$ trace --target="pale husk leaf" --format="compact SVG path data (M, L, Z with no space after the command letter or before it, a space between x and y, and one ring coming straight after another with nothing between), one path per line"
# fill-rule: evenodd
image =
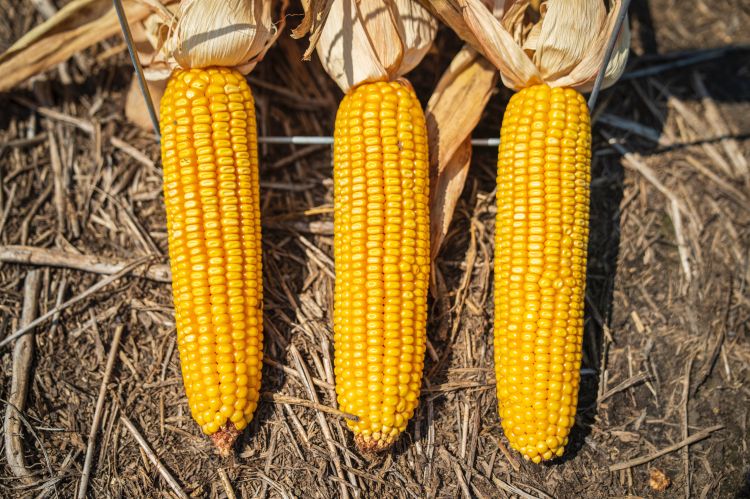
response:
M557 80L556 86L570 86L582 92L588 92L592 90L595 79L605 54L607 43L616 23L616 16L610 12L603 27L594 43L595 50L589 51L584 58L571 73ZM622 29L617 39L614 51L605 71L602 88L607 88L611 86L618 80L625 70L630 47L630 31L627 16ZM612 11L616 12L619 7L620 0L616 0L617 5L612 7Z
M431 252L434 259L446 234L458 200L461 194L469 167L472 150L470 140L471 133L477 124L497 81L497 72L490 63L469 46L465 46L456 56L440 80L428 103L426 110L430 155L430 168ZM457 102L461 103L459 108Z
M606 8L601 0L584 1L578 0L556 0L545 4L547 8L543 22L536 24L541 27L534 54L533 61L540 70L542 77L545 81L551 81L570 73L591 49L589 32L599 32L606 16Z
M493 11L493 16L501 22L503 27L512 35L514 40L520 45L524 46L528 42L524 42L524 38L529 36L529 29L524 29L524 25L523 21L526 15L528 7L533 4L528 0L521 0L517 1L509 0L505 9L498 14ZM541 10L541 5L538 5L537 10ZM538 38L538 34L535 38Z
M120 32L119 25L111 0L74 0L62 8L53 16L27 33L0 56L0 91L6 91L28 79L64 61L74 54ZM129 22L134 23L149 15L151 11L148 6L135 0L124 0L123 5Z
M461 9L456 0L418 0L421 5L428 10L435 17L439 19L446 24L464 41L472 46L477 50L481 50L478 42L472 31L467 26L462 16Z
M322 28L317 47L317 53L326 71L344 91L356 84L367 81L374 81L387 79L387 71L383 66L371 43L354 2L349 0L334 0L328 13L327 19Z
M221 2L200 0L182 0L174 29L164 45L163 54L170 68L203 68L213 66L232 67L244 73L250 72L274 42L277 30L272 21L272 2L267 0L226 0Z
M461 30L468 28L476 38L479 49L499 70L505 85L516 90L543 82L555 87L571 87L581 91L590 91L602 60L607 42L614 28L617 14L622 0L611 0L608 12L602 0L548 0L537 3L541 19L532 25L526 13L531 0L506 0L500 20L493 16L482 0L447 0L462 8L463 23L451 20ZM630 35L627 21L618 39L615 52L606 69L603 87L607 87L614 83L624 70L629 48Z
M367 38L367 42L375 54L381 67L388 71L388 68L399 65L403 57L406 44L402 38L404 34L398 29L396 16L383 0L357 0L355 13L363 29L363 33Z
M363 82L372 81L394 80L402 76L418 64L429 49L437 30L437 22L426 9L410 0L333 0L326 12L326 19L321 29L316 48L324 68L344 91Z
M149 82L162 82L166 86L166 81L171 74L172 70L165 56L164 46L169 38L171 30L171 24L175 19L175 14L179 9L179 4L175 3L168 6L168 8L155 13L149 16L133 28L133 35L138 51L138 55L144 70L144 75Z
M437 30L437 20L425 9L413 0L395 0L398 10L398 15L394 19L404 49L403 56L398 66L397 76L404 75L416 67L428 52L434 40Z
M539 71L510 32L495 18L489 14L488 9L482 4L481 0L460 0L464 4L463 16L469 28L473 31L484 54L499 70L504 84L512 89L518 89L542 82L541 75Z

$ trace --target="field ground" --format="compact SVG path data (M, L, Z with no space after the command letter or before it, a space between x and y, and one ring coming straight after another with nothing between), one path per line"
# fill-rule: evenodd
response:
M22 443L36 477L30 486L12 476L3 451L0 455L0 497L73 496L81 476L90 428L106 362L118 325L124 326L108 384L90 484L91 497L168 497L171 489L135 441L128 420L186 492L193 497L226 497L226 480L241 497L340 497L342 488L365 497L734 497L750 497L750 172L750 30L750 3L746 0L633 1L633 54L625 80L603 93L595 114L587 320L578 421L565 457L538 467L506 452L497 414L491 348L491 270L496 150L478 149L452 226L436 266L438 298L431 301L430 341L422 399L416 415L393 452L371 461L356 453L341 417L308 407L314 396L324 406L335 407L331 373L332 221L331 154L327 147L263 146L261 163L267 360L263 373L264 399L233 460L220 460L189 417L178 365L170 286L144 277L144 264L89 295L38 328ZM0 97L0 245L25 245L130 262L148 256L151 263L166 264L167 248L158 143L123 119L125 95L132 71L115 38L76 57L32 84ZM300 62L304 44L284 36L252 76L262 135L329 135L340 93L316 62ZM0 264L0 341L18 328L24 301L24 280L30 270L40 269L40 315L107 278L90 272L39 265ZM411 77L424 103L460 43L444 29L433 51ZM0 50L42 20L28 1L0 0L13 16L0 18ZM498 87L474 136L495 137L509 92ZM12 348L0 349L0 409L5 412L11 377Z

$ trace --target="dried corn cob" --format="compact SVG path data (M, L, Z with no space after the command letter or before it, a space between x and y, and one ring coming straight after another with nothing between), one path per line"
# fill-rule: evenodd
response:
M589 211L590 153L591 138L589 114L584 97L575 90L537 85L522 89L511 98L503 120L498 164L495 266L495 358L499 411L505 433L513 447L535 462L562 455L575 416L580 374Z
M164 188L179 350L185 386L192 415L206 434L210 435L221 452L228 452L236 436L251 420L258 401L262 367L262 292L258 165L254 100L242 73L226 68L177 70L172 74L161 102L162 159L164 171Z
M387 449L404 430L418 403L426 338L426 301L429 272L428 158L425 119L420 104L408 82L401 80L396 82L365 83L349 90L340 105L336 119L334 152L335 256L336 273L334 315L334 335L336 388L340 408L359 417L359 422L348 422L359 448L367 452Z

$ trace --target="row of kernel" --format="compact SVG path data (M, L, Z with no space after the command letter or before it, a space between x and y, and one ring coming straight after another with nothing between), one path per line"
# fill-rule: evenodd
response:
M402 325L403 307L409 305L403 302L403 279L402 252L407 242L405 231L405 218L408 214L403 208L404 200L409 197L408 187L404 185L401 169L402 164L401 151L411 139L410 121L397 118L403 114L405 109L404 102L390 86L383 96L380 113L386 202L385 221L384 261L383 270L384 288L383 388L383 393L379 394L382 407L381 431L389 433L404 416L397 412L400 374L399 369L399 361L404 344L410 334Z

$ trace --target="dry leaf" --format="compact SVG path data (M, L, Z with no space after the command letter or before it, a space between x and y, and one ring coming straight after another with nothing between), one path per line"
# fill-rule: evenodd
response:
M430 201L431 219L431 252L434 259L446 234L457 202L463 189L471 158L471 148L470 135L478 122L497 81L497 73L491 65L475 51L466 45L456 56L440 80L427 106L426 115L430 145L430 173L431 197ZM457 102L461 103L459 108Z
M140 23L132 27L132 33L140 61L144 69L145 78L150 82L166 82L172 71L164 55L164 46L169 37L172 25L180 5L176 3L170 5L170 9L154 13L146 18Z
M663 492L671 485L671 481L667 475L661 470L657 468L650 469L649 485L652 489L658 492Z
M52 17L30 31L0 56L0 91L6 91L29 78L50 68L64 61L74 54L120 32L120 28L111 0L74 0L63 7ZM124 0L123 4L128 20L132 23L139 21L150 13L150 8L137 0Z
M500 20L488 15L488 8L479 0L457 0L464 5L464 20L477 38L483 52L500 71L505 85L516 90L542 82L559 87L571 87L581 91L590 90L602 61L607 42L612 32L620 6L620 0L613 0L608 13L602 0L547 0L539 4L538 20L533 20L529 13L529 0L513 0L506 8ZM612 85L623 72L629 48L629 29L626 24L605 74L604 87Z
M431 45L437 30L437 22L427 10L412 0L393 0L386 2L379 0L334 0L326 12L327 18L321 29L317 46L317 52L325 69L344 91L355 85L368 81L392 81L405 74L419 63Z
M542 82L540 73L532 61L517 42L509 31L495 18L490 15L486 6L479 0L460 0L466 3L463 13L466 22L469 28L475 35L482 49L483 54L499 69L505 85L515 90Z
M463 141L456 142L456 152L442 164L442 170L431 183L430 198L430 214L431 260L434 261L438 254L451 222L458 200L462 193L471 162L472 150L471 137L467 136Z
M587 34L595 27L601 27L607 15L602 1L557 0L543 4L549 7L545 11L544 21L535 24L540 27L533 58L534 63L540 70L543 81L551 81L570 73L574 68L578 61L582 60L590 49L590 38Z

